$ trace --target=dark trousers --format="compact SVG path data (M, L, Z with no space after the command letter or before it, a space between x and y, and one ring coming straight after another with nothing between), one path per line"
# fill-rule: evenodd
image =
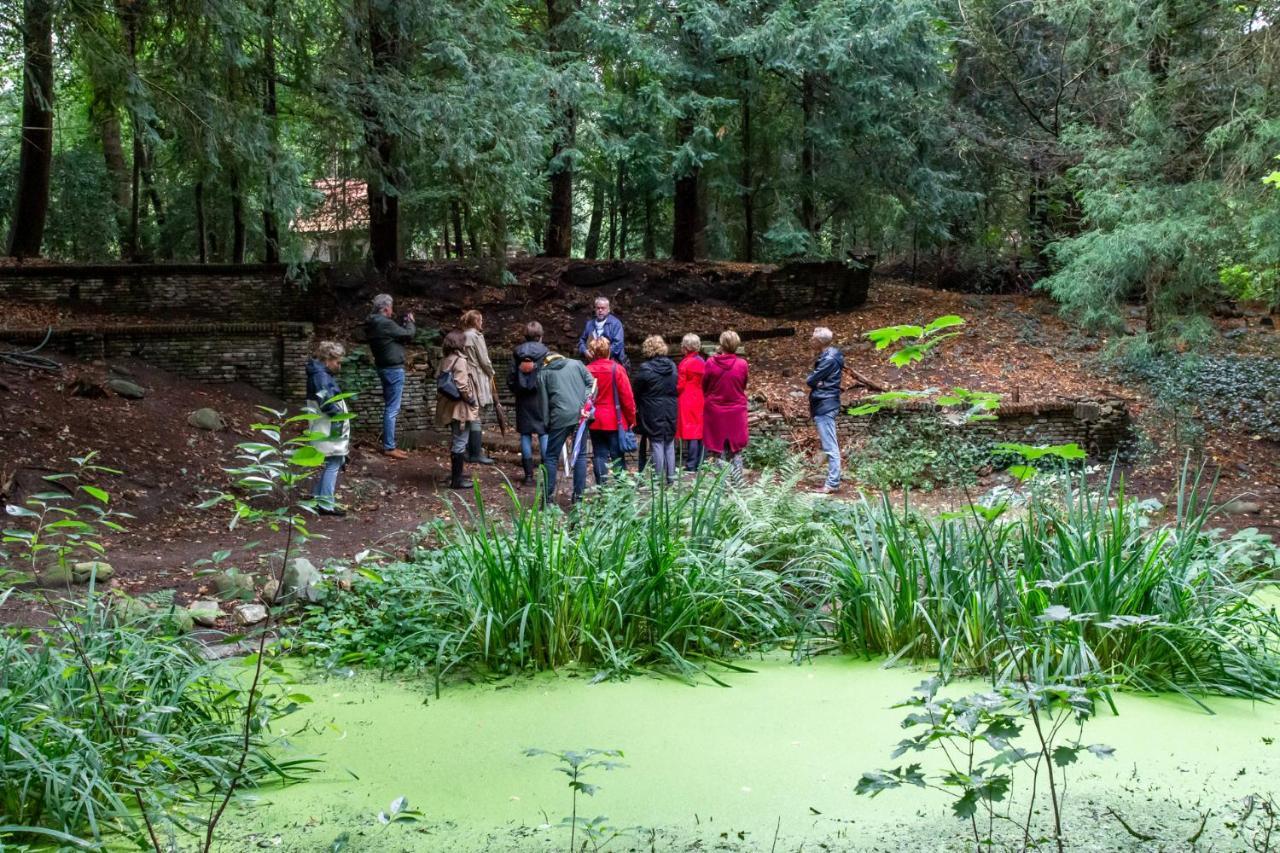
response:
M577 428L576 424L565 428L548 431L543 461L545 469L545 498L550 503L555 491L561 454L566 443L570 443L569 452L572 457L572 442ZM587 463L587 451L584 438L584 445L573 464L572 478L573 484L572 500L576 502L580 499L586 487Z

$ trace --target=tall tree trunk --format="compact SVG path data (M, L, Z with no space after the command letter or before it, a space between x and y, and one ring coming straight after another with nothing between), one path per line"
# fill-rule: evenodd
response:
M803 123L802 133L800 191L800 218L802 226L810 235L812 248L816 243L817 233L819 229L815 196L815 165L814 140L815 84L814 74L808 71L802 76L801 94Z
M598 257L605 201L604 194L604 186L602 182L597 180L593 184L592 206L584 250L584 257L593 260Z
M275 29L276 1L268 0L265 20L264 45L264 90L263 111L268 127L269 140L266 161L266 196L262 212L263 218L264 251L263 258L266 263L278 263L280 258L279 245L279 229L276 212L276 203L274 182L277 151L278 112L276 84Z
M610 260L617 258L617 237L618 233L617 226L618 200L615 193L610 193L608 199L608 239L607 255Z
M452 258L450 239L450 225L449 216L446 214L443 224L441 245L443 246L441 252L445 260Z
M117 103L110 86L96 77L92 82L93 92L90 108L91 120L98 134L111 187L111 193L118 234L124 259L128 258L126 241L130 222L130 180L129 165L123 150L122 131Z
M480 257L480 243L477 225L469 202L464 201L462 206L468 245L469 250L472 257Z
M197 250L198 259L201 264L207 263L208 257L208 239L205 210L204 195L204 183L202 179L196 183L194 191Z
M153 153L149 144L144 140L141 147L142 160L140 174L146 192L147 198L150 203L157 228L162 230L165 224L165 216L162 200L156 185L153 164ZM161 240L160 254L164 257L170 257L172 253L165 245L165 241Z
M38 257L41 251L49 203L53 132L53 41L52 37L53 3L49 0L25 0L23 33L24 65L21 138L12 227L9 237L8 254L15 258Z
M232 218L232 253L231 262L235 264L242 264L245 260L246 238L246 231L243 213L243 200L241 195L239 178L236 172L232 171L230 178L231 210Z
M701 170L696 166L690 166L683 175L676 175L674 195L672 259L682 261L694 261L702 251L705 225L699 188ZM693 136L694 124L692 117L680 119L678 127L678 137L684 142Z
M551 257L568 257L572 250L573 224L573 165L565 153L575 145L576 129L576 112L573 104L554 89L550 92L551 110L556 122L549 168L549 206L543 253ZM553 62L558 62L559 53L569 47L564 24L574 12L575 0L546 0L548 48Z
M625 160L619 160L618 165L616 193L618 201L618 257L625 259L627 255L628 229L628 214L629 208L626 191L627 190L626 177L627 172Z
M460 259L464 257L463 244L463 232L461 208L460 204L457 198L450 199L450 213L452 222L454 237L454 256Z
M740 181L743 210L743 240L740 256L742 260L749 263L754 261L755 228L754 207L754 180L752 154L752 116L750 90L744 85L741 104L742 144L742 157Z
M647 188L644 197L644 229L642 251L645 259L653 259L657 257L656 224L656 204L652 188Z
M363 110L365 139L372 168L372 178L368 187L370 231L370 255L375 268L384 273L392 271L400 261L397 141L375 105L368 102ZM399 60L400 44L376 3L370 3L368 23L372 69L375 77L395 66Z
M142 152L142 143L137 120L136 112L131 110L133 135L132 152L130 215L126 253L130 260L136 261L141 260L143 253L141 242L142 186L141 174L143 157Z

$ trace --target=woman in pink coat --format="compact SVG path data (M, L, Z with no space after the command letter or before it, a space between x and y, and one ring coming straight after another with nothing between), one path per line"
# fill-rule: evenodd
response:
M748 362L736 354L740 344L740 336L729 329L721 334L719 352L706 362L703 384L705 400L703 428L703 440L706 451L719 455L722 461L731 461L734 479L740 482L743 474L742 452L748 441L748 409L745 391L749 372Z
M703 420L705 404L703 390L703 380L705 372L705 361L701 355L701 339L695 334L685 334L682 340L683 358L678 367L677 391L678 399L677 440L681 442L685 471L696 472L703 458Z

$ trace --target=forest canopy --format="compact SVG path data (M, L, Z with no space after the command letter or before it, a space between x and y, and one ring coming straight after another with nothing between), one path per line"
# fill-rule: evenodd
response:
M1079 319L1094 327L1115 326L1127 300L1142 300L1153 328L1179 328L1224 296L1276 302L1280 249L1280 116L1277 105L1279 3L1176 0L415 0L0 0L0 199L9 255L84 261L304 262L319 257L368 261L384 272L407 258L503 257L513 250L558 257L777 260L793 257L847 258L858 253L961 270L967 275L1037 281Z

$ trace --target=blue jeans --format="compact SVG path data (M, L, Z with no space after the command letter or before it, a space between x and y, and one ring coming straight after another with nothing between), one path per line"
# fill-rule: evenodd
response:
M314 490L313 496L321 507L332 508L335 504L334 496L336 492L336 485L339 472L345 460L345 456L339 455L335 456L326 456L324 464Z
M548 436L545 434L520 434L521 457L527 459L532 459L532 441L536 437L538 442L540 454L540 458L545 461L547 457L548 441Z
M684 442L684 466L686 471L691 472L696 472L699 468L703 460L704 454L704 446L702 440L690 439Z
M565 428L550 431L546 436L546 444L543 457L543 464L545 468L545 499L549 504L555 491L561 452L567 442L572 442L577 428L576 424ZM587 452L584 439L584 446L573 464L573 502L579 501L586 488L587 462ZM572 457L572 445L569 450Z
M590 429L593 461L593 473L595 482L598 486L607 480L609 463L614 462L621 471L625 468L617 430L602 430Z
M816 415L813 419L820 440L821 446L828 459L828 472L825 485L830 488L836 488L840 485L842 474L841 459L836 426L836 421L834 415Z
M396 419L400 410L405 378L405 371L403 367L378 368L378 373L380 377L385 405L383 419L383 450L391 450L396 448L396 439L395 435Z

